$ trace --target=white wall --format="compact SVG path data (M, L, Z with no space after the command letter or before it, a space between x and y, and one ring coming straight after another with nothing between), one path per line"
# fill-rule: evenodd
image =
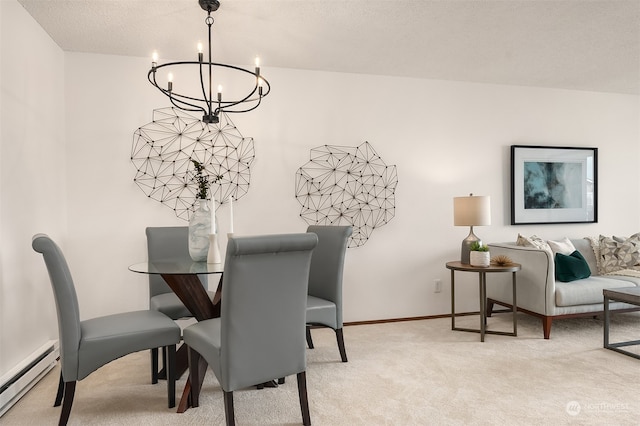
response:
M298 217L300 207L294 197L295 170L308 161L310 149L324 144L356 146L368 140L387 164L398 166L399 185L396 194L396 216L389 224L376 230L365 246L348 250L345 274L345 321L354 321L449 313L448 273L443 264L459 256L459 244L469 230L452 226L452 197L472 193L492 196L493 225L475 230L486 241L514 240L518 232L551 238L597 234L630 234L638 231L640 136L638 96L278 69L270 69L266 57L263 70L274 89L258 110L232 118L244 136L255 137L256 153L249 193L234 205L236 234L248 234L303 231L307 225ZM133 181L135 169L129 160L134 130L152 120L152 109L169 105L146 81L149 59L60 52L14 0L2 1L2 118L0 220L2 232L0 259L2 310L0 374L47 338L55 336L55 314L43 261L29 249L33 232L45 231L61 241L74 275L83 318L148 306L146 277L128 271L128 265L146 259L144 231L145 226L184 225L170 209L146 197ZM509 226L509 145L594 146L600 149L599 223L579 225ZM478 310L476 276L462 278L458 310ZM433 280L439 278L445 283L443 293L433 294ZM33 46L28 55L21 50L25 37ZM221 226L227 223L226 208L218 212Z
M0 377L50 339L57 338L57 326L52 294L41 256L31 249L31 236L38 232L47 232L64 246L67 238L67 194L64 170L66 165L64 126L64 53L15 0L1 0L0 5L0 239Z
M256 153L249 193L234 204L236 234L247 234L303 231L307 226L299 217L300 208L294 196L295 170L309 160L309 150L322 144L356 146L368 140L388 165L397 164L399 181L396 197L396 216L389 224L374 231L370 240L362 247L348 250L345 280L345 321L353 321L449 313L448 284L442 293L433 293L433 279L450 280L443 263L459 257L459 245L469 230L452 226L452 197L472 193L492 196L493 226L475 229L485 241L515 240L518 232L550 238L604 233L629 234L639 230L637 185L620 184L639 181L637 160L640 149L638 130L638 97L585 92L278 69L270 69L265 65L262 69L274 88L261 107L250 113L231 117L244 136L255 137ZM168 104L146 81L149 59L66 53L69 197L69 250L83 301L83 314L92 315L147 306L145 277L126 271L129 264L145 259L144 226L185 224L171 210L150 199L132 182L135 170L129 160L133 131L151 121L151 110ZM600 160L599 224L510 227L509 223L509 145L526 144L599 147ZM477 278L469 275L466 296L459 299L461 310L477 310ZM227 223L225 208L218 213L222 227Z

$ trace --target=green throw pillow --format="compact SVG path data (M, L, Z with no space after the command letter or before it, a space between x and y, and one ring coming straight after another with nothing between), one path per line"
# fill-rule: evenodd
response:
M565 255L560 253L556 253L555 258L555 279L562 282L569 282L589 277L591 273L589 266L585 259L577 249L569 255Z

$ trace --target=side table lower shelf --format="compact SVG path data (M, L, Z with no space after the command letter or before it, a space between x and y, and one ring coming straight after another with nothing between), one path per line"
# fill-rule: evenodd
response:
M502 266L493 265L486 267L478 267L464 264L459 261L446 262L446 267L451 270L451 310L452 330L481 333L481 342L484 342L485 334L490 334L512 336L517 336L516 272L521 269L521 265L513 263L508 265ZM495 331L486 329L487 320L486 305L486 277L487 273L501 273L512 272L513 312L513 332ZM479 278L480 316L480 328L476 329L456 327L455 322L456 315L455 310L455 271L470 272L478 273Z

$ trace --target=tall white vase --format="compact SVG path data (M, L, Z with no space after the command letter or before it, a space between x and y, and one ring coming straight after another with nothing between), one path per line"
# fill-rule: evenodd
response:
M193 261L207 261L209 246L209 234L211 234L211 213L206 199L197 199L198 204L196 209L192 215L189 222L189 239L188 244L189 250L189 254Z

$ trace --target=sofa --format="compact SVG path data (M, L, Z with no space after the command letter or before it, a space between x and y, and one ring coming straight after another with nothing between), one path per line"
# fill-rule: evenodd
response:
M532 243L528 237L524 245L519 245L523 237L519 235L518 242L496 243L488 244L492 260L502 255L521 265L521 270L516 273L517 303L518 311L541 318L544 338L549 340L552 322L559 319L576 317L595 316L604 312L603 297L603 289L640 286L640 267L637 263L640 256L640 250L630 261L628 255L622 260L636 264L629 266L612 266L612 262L623 262L616 257L621 249L616 247L629 239L610 237L568 239L583 258L588 266L587 277L565 282L556 279L555 253L538 240ZM512 308L512 291L511 274L493 274L487 285L487 316L491 316L496 305ZM611 310L625 311L636 310L638 307L618 302L609 304ZM640 234L636 240L632 240L636 251L640 246ZM604 247L608 244L607 249L600 252L599 242Z

